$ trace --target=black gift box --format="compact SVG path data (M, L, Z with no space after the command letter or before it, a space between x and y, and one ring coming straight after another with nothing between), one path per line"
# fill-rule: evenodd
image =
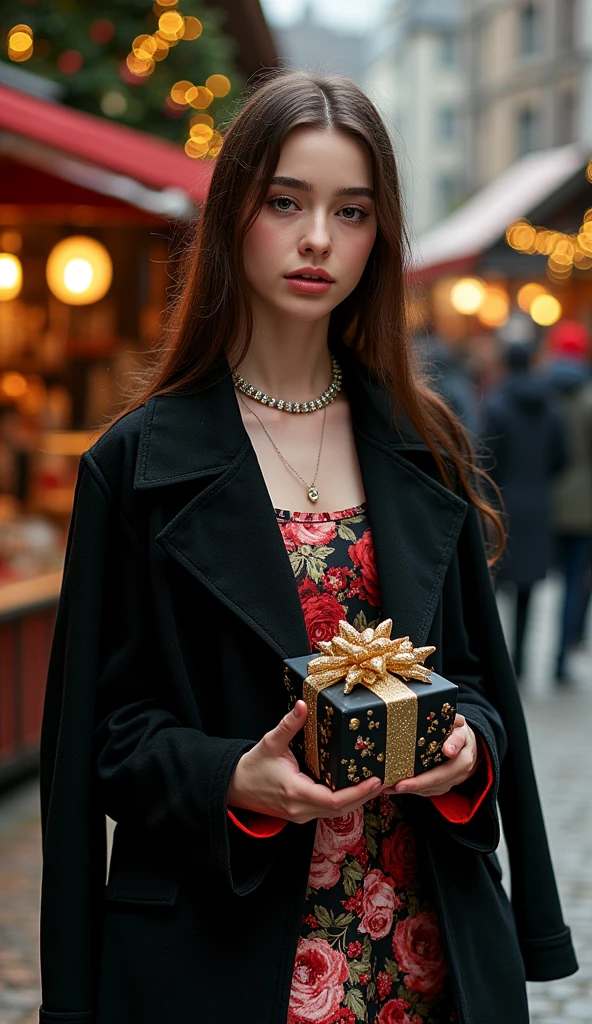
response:
M398 715L397 700L386 702L370 687L357 684L350 693L345 694L343 680L328 685L316 694L316 728L308 730L305 743L299 737L293 747L301 767L334 790L355 784L373 775L385 782L385 769L391 769L387 784L392 785L403 778L419 774L443 762L442 745L452 730L455 718L458 687L433 671L429 683L397 680L399 687L405 686L416 699L416 719L410 714ZM285 660L285 682L293 701L302 696L309 663L319 655L311 655ZM394 718L386 730L389 707ZM309 726L312 709L309 695Z

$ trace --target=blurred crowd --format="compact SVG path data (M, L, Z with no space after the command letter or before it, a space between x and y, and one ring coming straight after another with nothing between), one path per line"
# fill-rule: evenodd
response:
M585 324L563 319L543 332L529 317L515 314L500 330L483 358L471 339L453 343L432 334L418 339L422 358L434 386L461 418L479 452L482 467L487 470L500 493L487 495L504 512L507 540L504 553L494 570L496 587L512 594L513 606L512 654L519 681L524 673L524 654L533 587L551 571L561 575L563 588L554 675L557 685L570 683L570 653L584 643L588 609L592 592L592 354L590 334Z

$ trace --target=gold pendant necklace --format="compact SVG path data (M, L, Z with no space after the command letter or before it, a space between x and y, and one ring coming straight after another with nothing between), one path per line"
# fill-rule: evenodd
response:
M320 442L314 477L312 483L309 485L293 466L287 461L266 428L259 416L251 409L247 405L239 394L241 402L255 417L282 461L291 472L300 480L307 490L308 499L314 504L319 499L319 492L316 486L315 487L319 468L323 442L327 410L326 405L323 411L323 419Z

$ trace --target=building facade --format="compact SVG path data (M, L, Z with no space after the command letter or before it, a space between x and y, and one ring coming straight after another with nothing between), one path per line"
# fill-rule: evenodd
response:
M578 141L592 143L592 0L465 0L464 11L465 32L464 47L467 70L470 153L469 178L474 189L486 184L525 154Z
M422 233L462 201L467 192L467 139L466 102L467 86L462 47L462 0L395 0L385 15L385 23L376 34L373 45L373 58L366 76L366 87L393 127L395 146L398 153L410 228L413 234Z

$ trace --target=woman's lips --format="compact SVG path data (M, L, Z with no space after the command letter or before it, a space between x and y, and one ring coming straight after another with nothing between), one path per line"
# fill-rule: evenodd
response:
M313 295L326 293L332 287L332 281L306 279L299 277L286 277L285 279L292 288L300 293Z

